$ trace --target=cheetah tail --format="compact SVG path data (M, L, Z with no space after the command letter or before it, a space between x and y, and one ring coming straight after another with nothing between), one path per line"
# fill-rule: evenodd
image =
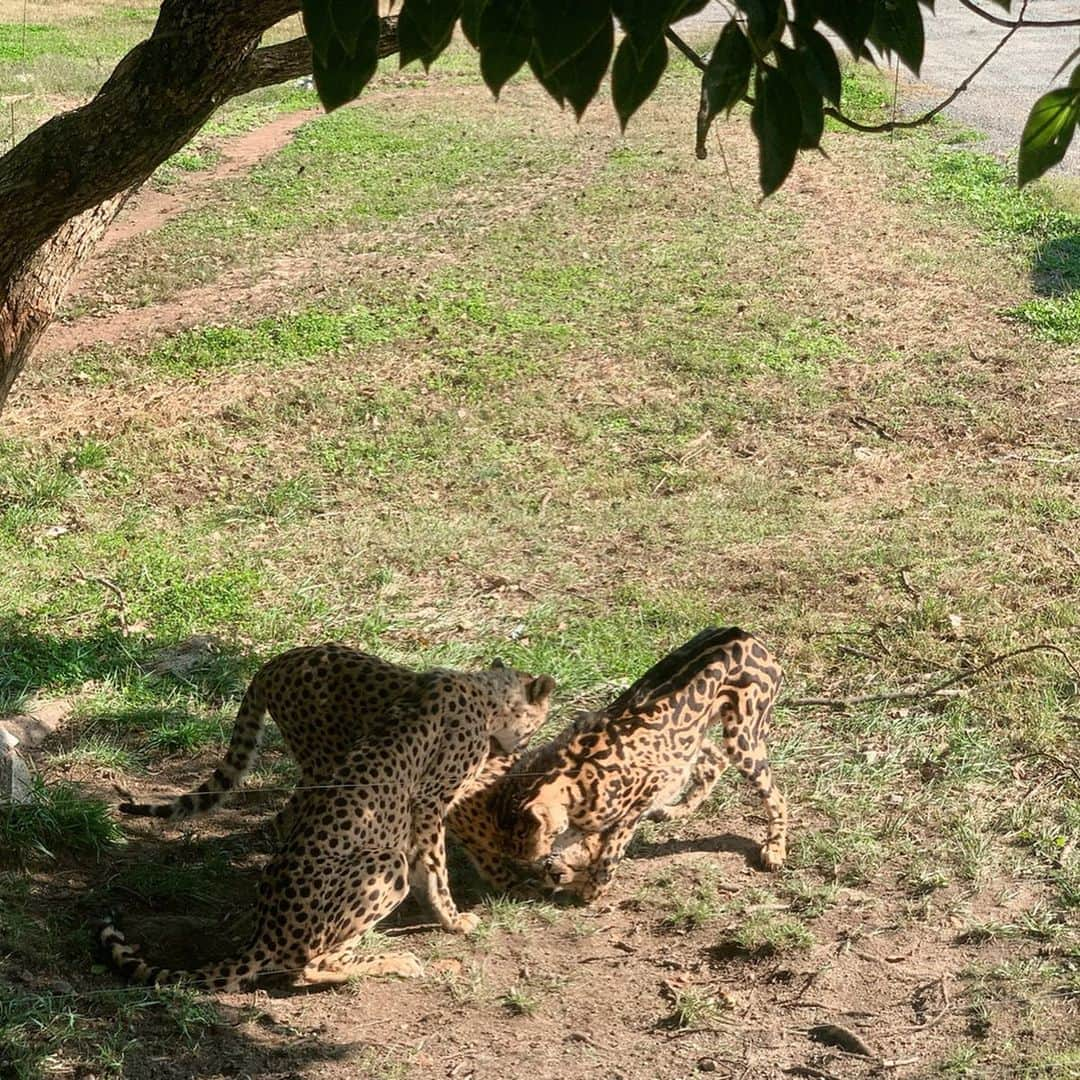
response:
M181 982L217 991L235 991L243 984L253 980L270 965L268 959L257 960L249 954L190 970L171 969L150 964L138 955L139 946L128 942L110 917L98 923L95 932L97 953L100 960L128 983L137 985L162 986Z
M239 786L255 763L264 732L267 712L259 678L257 674L244 696L239 708L226 755L211 777L192 793L182 795L166 803L123 803L118 806L119 813L135 816L145 816L176 820L203 814L213 810L227 798L228 793Z

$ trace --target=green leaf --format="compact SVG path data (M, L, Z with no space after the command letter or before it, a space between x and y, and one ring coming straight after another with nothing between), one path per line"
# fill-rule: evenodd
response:
M780 69L790 83L798 98L801 121L801 130L799 144L801 148L813 148L818 146L824 129L823 98L811 83L805 71L802 55L783 43L777 43L775 50Z
M874 6L867 0L816 0L820 19L842 39L853 56L860 57L872 23L874 14Z
M325 60L313 51L313 73L318 94L325 109L329 112L357 97L376 71L378 61L376 49L360 52L355 56L349 56L335 37L330 43ZM379 23L376 18L375 23L377 29Z
M730 111L746 94L753 63L753 55L749 42L737 23L733 20L725 25L711 54L702 80L703 92L707 95L710 119L722 110Z
M712 0L685 0L684 3L675 2L669 22L669 25L689 17L698 13L704 9Z
M355 57L370 40L372 21L378 26L378 15L377 6L369 0L329 0L329 10L330 20L337 38L347 55Z
M332 42L336 40L337 35L331 18L329 0L304 0L302 7L302 14L305 31L315 56L321 58L324 62L328 59Z
M868 36L869 40L880 53L895 52L899 58L914 74L918 75L924 54L925 40L923 21L917 0L876 0L873 19Z
M773 67L758 68L755 84L755 100L751 115L751 126L759 144L759 184L764 195L768 196L780 187L790 172L798 151L802 127L801 112L797 94L783 73Z
M714 118L722 110L728 111L746 95L753 63L753 56L750 44L736 21L732 20L725 25L711 54L702 79L700 104L697 122L696 156L700 159L706 158L706 138Z
M782 36L786 23L786 5L780 0L738 0L738 6L747 14L747 27L748 35L755 47L759 56L768 53Z
M538 80L561 105L565 101L569 101L579 120L594 97L606 72L614 46L614 23L609 17L598 29L583 49L552 72L545 70L537 49L530 56L530 65Z
M794 29L794 38L806 77L821 96L838 105L840 101L842 82L839 64L833 47L825 37L814 29L797 25Z
M562 107L565 103L565 95L558 80L555 76L547 76L543 70L538 52L534 48L528 58L530 68L534 76L540 84L556 101Z
M420 59L426 67L445 49L450 42L455 24L462 10L462 0L405 0L398 23L400 66L404 66L415 59Z
M675 0L658 3L653 0L612 0L613 12L621 28L634 42L640 57L650 50L655 42L662 37L667 26L681 5Z
M1020 187L1041 176L1050 168L1062 160L1073 137L1080 115L1080 89L1071 86L1051 91L1038 99L1031 111L1022 134L1018 162L1018 178Z
M612 26L611 0L532 0L534 20L534 36L540 64L545 74L551 75L578 55L594 45L597 34L606 26Z
M667 65L668 57L668 46L662 37L657 38L652 47L639 58L638 50L632 38L628 36L623 38L616 53L612 69L612 96L621 127L625 131L628 120L651 95Z
M497 97L508 79L514 75L529 57L532 49L532 14L529 0L488 0L480 18L478 40L481 62L481 74L486 84Z
M479 48L479 29L481 17L486 4L486 0L464 0L462 9L461 22L461 28L469 44L475 48Z

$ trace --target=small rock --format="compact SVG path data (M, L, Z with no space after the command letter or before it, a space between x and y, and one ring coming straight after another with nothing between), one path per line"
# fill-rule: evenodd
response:
M62 979L54 979L47 983L47 989L58 994L73 994L75 991L73 985Z
M223 645L221 639L213 635L197 635L171 646L163 649L158 653L150 667L152 673L160 675L170 675L182 678L207 664L213 657L221 652Z
M19 744L19 740L0 727L0 805L7 803L24 803L29 801L32 789L32 783L28 767L13 749Z
M71 714L74 707L72 701L66 698L52 699L41 699L31 698L25 705L25 713L4 717L3 725L25 748L40 746Z
M454 958L442 958L431 963L428 970L433 973L445 973L455 975L460 974L462 967L462 963L460 959Z
M697 1070L701 1072L716 1072L718 1068L718 1063L714 1058L704 1057L697 1061Z

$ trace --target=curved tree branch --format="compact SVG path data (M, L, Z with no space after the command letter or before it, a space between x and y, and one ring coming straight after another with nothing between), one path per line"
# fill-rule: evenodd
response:
M1080 18L1076 18L1056 20L1043 20L1027 19L1023 12L1017 20L1012 20L992 14L979 6L971 0L958 0L963 6L984 20L1003 27L1015 29L1026 27L1038 28L1069 27L1080 27Z
M312 54L309 40L304 36L283 43L257 49L238 73L235 81L229 88L229 94L235 96L261 87L273 85L310 74L312 70ZM377 55L381 58L394 54L398 49L397 17L383 17Z
M152 36L127 53L91 102L51 118L0 158L0 410L38 340L48 327L69 282L121 208L158 165L184 146L221 104L241 92L311 72L311 52L303 39L258 49L264 31L299 10L299 0L163 0ZM396 19L388 19L381 26L380 57L397 50Z
M1025 24L1021 21L1014 24L994 47L948 96L928 111L910 120L902 121L893 120L874 125L865 125L852 120L833 107L827 107L823 109L824 114L833 118L849 127L862 132L886 132L899 129L912 128L924 125L932 120L953 102L962 92L966 91L973 80L1004 47L1016 32ZM1021 20L1029 2L1025 0L1021 14Z

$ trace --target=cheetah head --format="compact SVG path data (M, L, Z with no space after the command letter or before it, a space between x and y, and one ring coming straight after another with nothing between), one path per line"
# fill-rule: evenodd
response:
M489 673L496 686L508 692L500 695L500 707L492 712L489 728L493 754L512 755L523 749L531 737L543 724L547 717L555 684L552 678L545 675L535 676L508 668L496 660Z
M513 857L528 863L538 863L551 853L555 839L569 827L566 806L560 799L549 797L554 793L541 789L537 796L522 808L511 830L510 844Z

